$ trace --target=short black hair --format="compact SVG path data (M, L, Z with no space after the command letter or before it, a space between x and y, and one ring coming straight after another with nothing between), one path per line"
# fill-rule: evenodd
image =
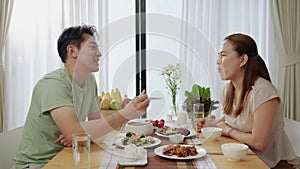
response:
M60 57L63 63L67 62L66 61L67 55L66 57L67 53L66 47L71 44L76 46L79 50L80 48L80 44L83 40L83 39L82 35L85 33L90 35L94 37L96 36L96 27L94 26L83 25L81 26L75 26L64 29L57 42L57 49Z

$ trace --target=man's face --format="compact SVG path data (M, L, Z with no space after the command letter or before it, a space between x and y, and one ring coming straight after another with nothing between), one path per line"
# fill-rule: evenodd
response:
M99 62L101 55L101 51L100 53L98 44L93 37L88 34L83 34L83 38L84 40L80 45L80 47L76 65L79 66L81 66L83 70L84 70L87 72L95 72L99 70Z

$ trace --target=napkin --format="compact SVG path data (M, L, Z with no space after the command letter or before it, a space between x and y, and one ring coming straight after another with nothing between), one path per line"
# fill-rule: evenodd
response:
M102 137L98 139L94 140L93 141L99 145L99 144L103 144L103 143L107 145L108 146L113 145L115 142L115 140L119 139L124 137L124 134L120 133L117 131L112 131L108 133Z
M104 157L105 157L102 161L100 166L99 169L105 169L116 168L118 165L119 160L122 158L122 154L123 150L121 149L116 149L115 146L110 146L106 149L105 153Z
M195 160L195 164L197 169L217 169L217 168L213 161L207 153L204 157L200 158Z

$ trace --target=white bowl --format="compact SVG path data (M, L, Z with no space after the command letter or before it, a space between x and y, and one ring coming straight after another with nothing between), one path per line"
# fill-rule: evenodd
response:
M222 151L225 157L231 161L239 161L247 155L248 147L246 144L236 143L225 143L221 145Z
M147 136L147 135L151 135L153 132L153 126L151 122L146 120L147 119L135 119L128 121L125 125L125 132L129 132L130 131L140 135L143 134Z
M169 138L170 142L174 144L178 144L183 142L184 138L184 135L180 134L172 134L174 135L170 135Z
M205 127L201 129L202 136L205 138L209 139L213 141L216 140L221 137L222 132L222 128L214 127Z

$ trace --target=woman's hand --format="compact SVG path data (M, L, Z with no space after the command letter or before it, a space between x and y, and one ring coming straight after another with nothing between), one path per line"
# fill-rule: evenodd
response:
M201 129L204 127L214 127L218 124L217 123L215 120L215 116L210 116L212 117L198 119L196 122L197 126L197 132L201 132Z
M58 139L57 139L53 142L56 144L60 143L64 145L66 147L71 147L72 145L72 143L68 142L68 140L61 134Z
M228 133L232 128L223 121L222 121L218 123L217 122L217 127L223 128L222 129L222 135L227 136L228 136Z

